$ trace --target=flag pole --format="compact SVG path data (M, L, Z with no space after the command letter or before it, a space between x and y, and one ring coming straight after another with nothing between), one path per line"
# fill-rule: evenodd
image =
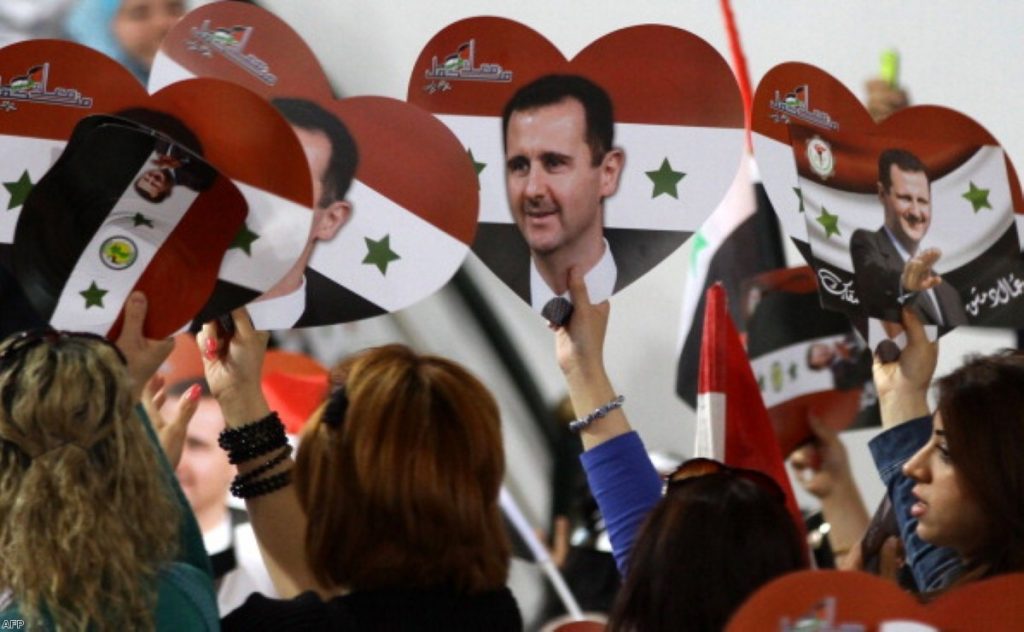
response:
M551 583L567 612L574 621L584 621L582 610L551 557L546 547L540 541L516 502L507 489L503 486L500 492L499 503L506 516L530 549L536 561Z

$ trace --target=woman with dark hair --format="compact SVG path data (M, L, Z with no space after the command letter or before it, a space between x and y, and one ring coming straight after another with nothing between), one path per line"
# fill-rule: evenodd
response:
M937 343L928 341L921 323L908 309L903 311L903 320L908 342L897 362L883 363L876 358L875 375L885 431L869 444L891 500L914 578L920 591L931 592L1004 573L1024 571L1024 381L1024 355L1017 351L969 358L964 365L936 382L937 409L930 415L927 396L937 361Z
M398 344L368 350L341 363L331 374L333 392L303 432L296 462L291 461L280 421L269 410L260 389L260 368L268 335L254 330L244 309L233 314L236 331L229 341L219 337L215 325L207 324L199 337L208 381L223 410L228 427L220 441L240 470L231 491L244 499L278 593L292 599L272 600L256 594L222 621L224 630L272 629L321 630L377 629L398 630L424 629L517 630L523 627L517 606L505 584L510 554L497 500L505 466L497 404L484 386L461 366L440 357L420 355Z
M218 625L213 589L198 532L172 481L172 474L151 432L133 411L142 385L166 356L170 346L140 337L146 302L138 294L128 301L120 348L94 334L37 330L13 335L0 345L0 619L5 629L14 629L18 621L29 629L88 630L213 630Z
M625 579L610 621L610 630L721 630L736 607L757 588L777 576L806 567L806 555L798 531L786 507L784 494L775 481L763 473L732 467L706 459L687 460L670 478L667 494L662 498L662 481L654 469L637 434L630 427L605 370L602 356L609 309L608 302L592 305L582 278L574 269L568 280L574 311L568 325L556 328L556 352L577 414L582 418L572 423L579 431L585 450L582 459L594 495L602 511L619 568Z

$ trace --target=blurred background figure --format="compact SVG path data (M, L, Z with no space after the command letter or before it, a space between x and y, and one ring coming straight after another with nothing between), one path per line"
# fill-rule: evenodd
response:
M0 4L0 47L23 40L45 38L60 38L64 36L64 21L75 0L3 0Z
M80 0L69 13L65 26L69 38L77 42L91 47L113 58L130 70L145 84L154 58L166 34L186 12L185 0Z

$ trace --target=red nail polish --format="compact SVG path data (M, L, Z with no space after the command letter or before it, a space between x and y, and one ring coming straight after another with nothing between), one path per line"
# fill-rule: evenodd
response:
M186 394L187 399L190 401L196 401L200 398L201 390L200 385L194 383L189 389Z
M217 342L214 338L206 338L206 347L205 354L207 359L211 360L216 359L218 347Z

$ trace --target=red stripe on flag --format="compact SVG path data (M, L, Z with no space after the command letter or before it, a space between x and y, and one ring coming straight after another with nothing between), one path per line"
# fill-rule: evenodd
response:
M776 480L785 493L787 505L801 533L805 533L804 522L791 487L777 439L739 334L728 314L725 291L721 284L717 283L707 290L698 390L700 394L712 392L723 394L725 401L725 463L731 466L758 470L769 475Z

